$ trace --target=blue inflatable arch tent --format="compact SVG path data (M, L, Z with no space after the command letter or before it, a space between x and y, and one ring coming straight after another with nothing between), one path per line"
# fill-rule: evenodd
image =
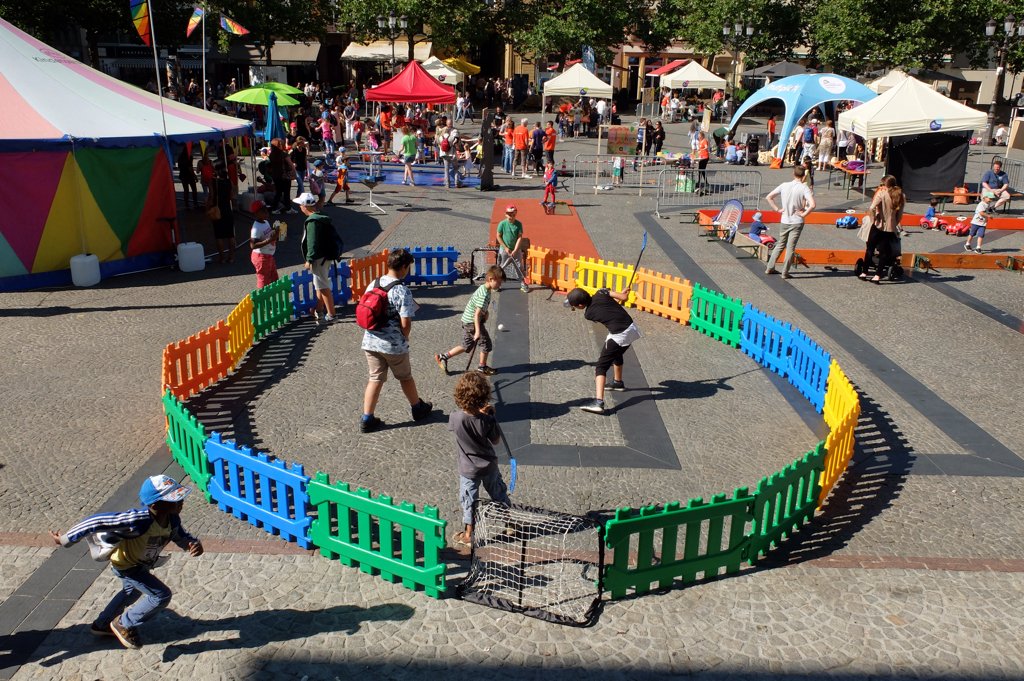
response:
M742 104L733 117L730 126L730 132L734 132L745 112L763 102L774 99L782 100L785 111L784 119L779 134L780 143L777 155L781 156L785 148L780 140L787 140L800 119L814 108L830 102L851 100L864 103L878 96L864 85L854 80L834 74L821 74L815 73L790 76L770 83L753 94Z

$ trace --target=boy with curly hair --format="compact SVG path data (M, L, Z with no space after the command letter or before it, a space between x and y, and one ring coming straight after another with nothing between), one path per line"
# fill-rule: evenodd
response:
M454 544L464 546L471 546L473 529L473 507L478 498L481 483L493 501L506 505L510 503L506 485L501 476L493 446L499 442L502 435L496 420L494 408L490 403L491 387L487 379L479 372L469 372L461 375L455 387L454 398L459 409L450 415L448 429L454 434L457 465L460 481L459 498L466 530L453 536Z

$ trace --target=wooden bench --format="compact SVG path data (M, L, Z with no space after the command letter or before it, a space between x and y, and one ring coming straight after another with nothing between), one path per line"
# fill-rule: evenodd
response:
M981 192L969 192L957 194L950 192L930 192L931 196L939 200L939 212L945 212L947 201L956 196L965 196L971 201L977 201L981 196ZM1005 204L1008 210L1013 199L1024 197L1024 193L1010 192L1010 198ZM955 204L959 206L964 204Z

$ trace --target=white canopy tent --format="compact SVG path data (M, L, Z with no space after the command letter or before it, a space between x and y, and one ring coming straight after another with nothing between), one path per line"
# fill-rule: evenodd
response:
M842 131L850 130L866 139L922 134L932 132L972 131L983 128L987 122L987 115L959 103L939 93L915 78L907 76L904 80L871 101L839 114L837 127Z
M545 109L543 100L549 97L567 97L578 98L582 96L588 96L600 99L610 99L612 95L612 86L600 79L584 67L582 63L577 63L560 75L545 82L543 86L542 99L542 113Z
M697 61L690 61L688 64L668 74L661 76L660 86L672 89L691 89L724 88L727 84L725 79L718 76L702 66Z
M430 58L422 62L422 67L432 76L442 83L451 85L464 79L464 74L450 67L435 56L431 56Z
M890 71L886 74L876 79L866 83L866 87L879 94L881 94L898 85L908 78L908 74L898 68Z

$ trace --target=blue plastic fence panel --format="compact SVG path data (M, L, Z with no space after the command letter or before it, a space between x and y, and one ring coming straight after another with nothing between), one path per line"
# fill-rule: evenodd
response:
M409 274L404 283L411 284L432 285L441 284L453 285L458 279L459 275L456 265L460 254L454 247L448 246L446 247L414 247L406 249L414 256L414 262Z
M746 303L742 319L742 330L740 350L762 365L785 378L789 365L789 349L792 332L792 326L773 317Z
M790 354L786 377L810 402L818 413L822 413L831 359L830 355L798 329L793 329L790 344Z
M291 274L290 276L292 284L292 299L293 313L296 318L311 314L316 307L317 303L312 274L309 270L302 269Z
M213 432L206 443L205 450L214 471L209 486L211 497L221 510L285 540L294 542L302 548L311 548L308 485L310 478L305 475L301 464L293 464L290 468L282 460L270 459L265 453L255 453L248 447L237 447L234 441L223 441L219 433Z
M336 305L347 305L352 299L352 293L349 282L351 271L348 262L338 262L330 268L330 274L333 298Z

